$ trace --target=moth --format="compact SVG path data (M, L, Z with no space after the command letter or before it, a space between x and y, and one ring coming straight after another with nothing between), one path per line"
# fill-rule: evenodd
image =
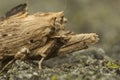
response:
M44 59L48 59L53 57L63 55L76 51L88 48L88 45L91 44L97 43L99 39L97 34L95 33L80 34L76 34L73 32L65 29L65 24L67 21L68 20L64 17L64 13L63 11L59 12L51 12L43 13L45 12L40 13L40 12L32 14L29 14L27 11L27 4L25 3L23 4L21 4L13 8L9 11L6 13L5 17L1 18L0 21L0 60L1 64L3 64L2 68L1 72L2 71L9 65L13 62L18 59L23 60L28 59L26 60L35 59L39 59L39 64L38 62L39 68L40 69L41 69L41 65Z

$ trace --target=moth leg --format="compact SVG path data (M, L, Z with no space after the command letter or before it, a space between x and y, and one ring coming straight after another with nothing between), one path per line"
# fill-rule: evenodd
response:
M39 68L41 71L42 67L42 63L45 58L43 56L40 61L38 63Z
M1 73L11 64L16 60L14 59L10 61L1 69L0 73Z
M22 49L15 54L13 59L6 64L1 70L0 73L4 71L7 67L11 65L15 60L20 59L20 60L25 59L27 54L30 53L29 49L25 47L22 48Z
M55 48L55 45L56 41L52 40L53 41L49 41L48 44L47 42L45 46L44 44L44 46L37 49L34 53L41 56L42 57L38 63L39 69L42 69L42 63L45 58L51 53L51 49L52 51L54 46Z
M23 47L20 51L15 54L14 58L17 59L23 60L24 59L28 56L25 56L30 53L29 49L25 47Z

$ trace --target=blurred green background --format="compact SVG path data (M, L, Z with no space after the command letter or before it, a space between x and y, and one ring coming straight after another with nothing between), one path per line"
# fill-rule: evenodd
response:
M104 49L107 54L112 57L116 59L119 59L120 57L120 36L119 38L120 32L120 0L0 0L0 16L4 16L5 13L12 8L17 5L23 3L27 2L29 5L29 10L30 14L37 12L50 12L54 11L55 12L60 11L64 11L66 16L68 20L68 22L66 26L67 29L74 31L77 33L87 33L94 32L98 34L99 34L100 38L99 44L98 44L95 46Z

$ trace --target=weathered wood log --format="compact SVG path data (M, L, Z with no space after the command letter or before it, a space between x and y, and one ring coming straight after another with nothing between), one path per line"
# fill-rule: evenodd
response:
M82 34L76 34L70 31L65 30L64 26L66 22L66 19L63 12L56 12L40 13L36 13L32 15L29 15L26 9L27 5L28 4L21 4L7 12L5 17L0 20L0 61L2 62L11 57L15 59L30 59L35 57L39 57L40 60L41 56L43 58L50 58L59 55L61 55L84 49L86 49L90 43L91 44L98 42L98 35L94 34L96 33ZM42 61L40 61L39 65L40 65Z

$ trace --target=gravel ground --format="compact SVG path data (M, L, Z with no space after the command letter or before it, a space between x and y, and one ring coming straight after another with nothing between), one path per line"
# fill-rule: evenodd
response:
M71 54L60 57L56 57L45 61L43 63L43 69L41 70L38 69L37 61L31 61L25 60L27 61L16 60L8 70L9 71L0 74L0 80L120 80L120 61L118 60L114 60L106 55L105 51L103 49L99 48L89 48L89 49L76 52L75 52Z

